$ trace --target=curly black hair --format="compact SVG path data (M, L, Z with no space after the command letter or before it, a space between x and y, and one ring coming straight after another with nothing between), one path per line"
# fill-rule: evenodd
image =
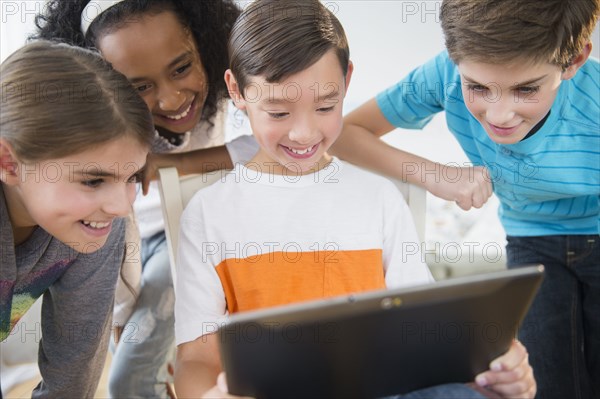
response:
M227 89L222 76L229 65L227 45L232 27L240 12L232 0L197 1L193 0L126 0L114 5L98 16L91 24L85 36L81 30L81 14L90 0L51 0L42 14L36 15L35 22L38 31L29 39L43 39L63 42L85 48L97 48L98 39L109 33L113 32L132 20L146 14L155 15L165 11L173 11L183 26L191 31L207 75L209 89L202 113L202 119L210 120L217 111L220 101L228 97Z

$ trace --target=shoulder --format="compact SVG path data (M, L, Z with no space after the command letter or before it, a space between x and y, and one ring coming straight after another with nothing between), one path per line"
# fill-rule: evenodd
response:
M387 193L391 192L398 193L398 191L393 183L387 178L383 176L338 159L336 159L331 165L336 168L335 171L339 170L340 175L346 185L349 185L363 191L367 194L372 195L376 193Z
M586 62L577 72L570 82L579 89L578 90L589 93L589 95L596 98L600 97L600 64L598 60L590 57Z
M565 122L572 126L579 126L582 130L587 131L592 130L596 135L600 135L600 66L598 60L594 59L589 59L577 72L575 76L570 80L565 82L569 88L566 92L568 97L564 107L561 112Z
M458 71L458 67L454 62L449 56L447 50L444 50L422 65L420 68L424 76L433 76L447 80L455 80L459 76Z
M590 57L580 69L580 71L584 71L585 75L592 81L599 83L600 81L600 60Z
M198 179L208 179L199 181L197 184L198 189L188 202L183 212L182 218L195 218L202 213L210 213L226 209L225 204L241 189L239 184L242 180L239 178L241 165L237 164L234 170L229 171L225 170L221 170L202 175L195 177ZM212 208L210 210L206 209L208 207Z

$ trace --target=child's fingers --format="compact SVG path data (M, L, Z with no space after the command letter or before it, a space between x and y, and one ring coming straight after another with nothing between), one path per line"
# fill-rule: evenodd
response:
M522 345L523 344L514 338L508 351L503 355L493 360L490 365L490 370L511 370L515 368L523 363L523 361L527 361L528 355L526 348Z
M238 399L252 399L248 397L242 397L230 395L228 392L228 388L227 383L226 376L224 372L221 372L218 376L217 380L217 384L216 386L218 389L223 395L221 398L226 399L226 398L233 399L237 398Z
M461 181L454 193L454 199L456 203L461 209L466 210L473 208L481 208L488 200L492 196L493 188L488 171L485 167L477 166L478 167L462 168L458 168L461 177Z
M142 191L143 195L147 195L149 190L150 181L151 181L147 175L144 175L142 181Z
M479 189L474 192L472 202L472 206L475 208L481 208L487 201L488 197L482 189Z
M154 169L154 165L149 162L148 162L145 170L142 177L142 189L143 195L147 195L149 190L149 186L151 181L156 179L156 175L157 173L155 167Z
M217 381L217 385L219 389L223 392L228 392L228 388L225 374L226 373L222 372L218 375Z
M487 388L499 393L505 397L514 397L525 398L534 396L536 391L536 385L531 366L529 365L528 354L524 346L517 341L513 341L512 345L507 353L491 362L490 369L476 377L476 383Z
M496 383L487 383L486 388L495 392L506 398L534 398L537 388L533 374L532 368L527 364L527 366L506 372L490 372L494 375L487 374L486 378L491 381L496 381ZM477 383L479 384L479 377L478 375Z
M493 189L490 178L487 169L483 167L474 167L474 174L475 176L474 181L475 185L472 202L472 206L476 208L481 208L487 201L492 195Z

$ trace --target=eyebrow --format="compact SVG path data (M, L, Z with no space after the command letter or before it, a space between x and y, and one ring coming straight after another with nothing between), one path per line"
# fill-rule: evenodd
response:
M318 103L337 97L339 95L339 91L340 90L336 89L331 92L327 94L323 94L319 96L315 102ZM275 105L287 103L289 102L288 100L281 98L270 98L265 102L271 105Z
M536 83L542 80L548 76L547 74L546 74L539 77L528 80L524 82L520 82L516 83L509 88L515 88L519 87L526 86ZM474 83L480 85L485 86L484 84L480 83L476 80L464 74L463 73L462 77L470 83Z
M174 59L167 65L167 69L173 68L175 66L185 60L189 57L192 57L193 55L191 51L187 51L182 54L178 56ZM147 78L141 77L136 77L128 80L133 84L137 83L142 82L147 80Z
M106 177L118 179L120 176L114 174L114 173L102 170L98 170L97 168L89 168L86 170L74 170L72 174L88 178L106 178ZM146 168L147 164L144 164L142 167L136 170L127 177L129 177L144 172Z

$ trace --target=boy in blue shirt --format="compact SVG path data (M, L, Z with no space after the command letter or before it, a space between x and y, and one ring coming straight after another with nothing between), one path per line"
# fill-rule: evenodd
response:
M500 200L499 216L507 234L508 268L538 262L546 266L546 279L518 335L528 349L538 385L538 398L563 397L597 398L600 393L600 260L600 66L597 60L589 59L592 46L590 39L600 11L599 0L476 1L472 0L444 0L440 14L448 50L411 72L405 79L347 115L341 139L334 146L334 153L344 159L423 186L435 195L457 202L461 208L480 207L494 191ZM446 111L447 125L475 167L448 172L450 168L392 148L376 139L396 128L423 128L436 112ZM425 177L434 168L446 176L461 176L458 183Z

